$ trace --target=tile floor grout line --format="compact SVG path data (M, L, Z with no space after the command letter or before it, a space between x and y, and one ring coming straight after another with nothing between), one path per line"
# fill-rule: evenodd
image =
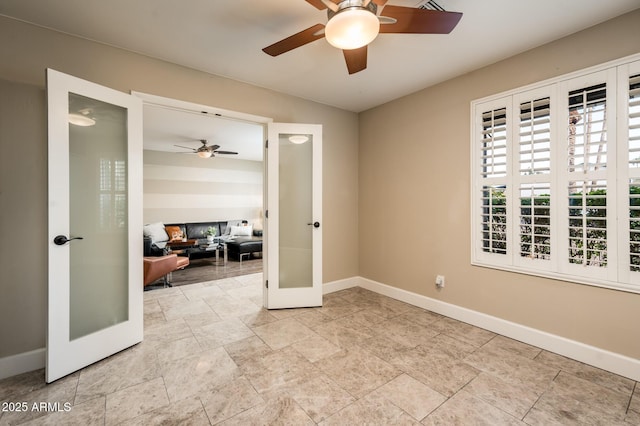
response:
M635 393L636 389L638 385L638 382L635 382L633 387L631 391L631 395L630 395L626 410L625 409L625 414L628 415L631 410L631 404L633 400L633 397Z
M524 420L535 407L545 394L550 390L554 383L556 378L560 375L561 369L558 372L551 381L548 387L542 392L540 394L532 405L527 411L524 415L521 420L524 422Z

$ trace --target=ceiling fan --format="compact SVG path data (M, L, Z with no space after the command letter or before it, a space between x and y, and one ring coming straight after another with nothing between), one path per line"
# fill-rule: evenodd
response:
M327 9L328 21L326 25L318 24L304 30L262 49L266 53L272 56L276 56L325 37L330 44L342 50L344 55L349 74L354 74L367 68L367 45L374 40L379 33L442 34L450 33L462 17L462 13L444 11L439 5L436 10L386 5L387 0L305 0L319 10ZM378 8L383 6L382 15L377 14Z
M198 148L193 148L177 145L173 145L180 148L188 149L192 151L197 154L201 158L208 158L213 157L217 154L234 155L239 153L236 152L219 150L220 146L216 144L217 145L207 145L207 139L202 139L198 140L202 143L202 146Z

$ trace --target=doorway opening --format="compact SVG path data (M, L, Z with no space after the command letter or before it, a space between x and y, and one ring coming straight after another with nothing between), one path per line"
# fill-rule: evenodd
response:
M177 286L216 280L238 276L262 273L267 257L267 243L263 234L266 179L265 150L266 126L272 119L158 96L134 92L143 102L144 193L143 206L143 224L165 226L167 241L152 241L153 246L167 253L168 249L177 254L189 258L189 266L171 273L172 285ZM144 289L163 288L165 282L161 278ZM214 232L213 241L205 235Z

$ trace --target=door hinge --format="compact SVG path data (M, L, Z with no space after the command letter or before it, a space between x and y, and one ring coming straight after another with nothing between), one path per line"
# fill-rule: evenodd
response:
M268 210L265 210L265 218L268 219Z
M268 142L270 141L266 140L265 143L265 148L268 149Z
M267 279L266 281L266 287L268 290L269 287L269 283Z

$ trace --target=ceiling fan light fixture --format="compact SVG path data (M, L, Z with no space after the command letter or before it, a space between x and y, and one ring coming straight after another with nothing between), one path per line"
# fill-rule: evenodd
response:
M350 50L359 48L367 45L373 41L378 35L380 27L380 23L378 17L368 9L361 7L351 7L342 10L335 14L328 22L325 28L325 36L328 42L334 47L345 50Z
M92 118L85 115L74 113L70 113L68 116L68 121L69 123L77 126L86 127L92 126L96 124L96 120Z
M290 136L289 137L289 141L295 144L302 144L308 141L309 139L309 137L305 135L292 135Z
M209 158L212 156L212 152L207 150L199 150L198 152L197 150L197 155L201 158Z

